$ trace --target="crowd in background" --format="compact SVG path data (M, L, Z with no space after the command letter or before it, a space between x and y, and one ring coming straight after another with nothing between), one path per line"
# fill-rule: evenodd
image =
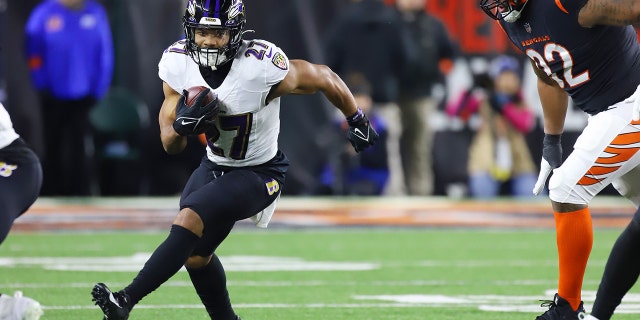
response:
M288 52L290 59L301 58L327 65L342 76L370 113L382 136L379 147L358 155L345 151L344 138L336 134L333 126L342 126L321 96L283 98L280 143L294 164L283 194L382 195L438 195L492 197L502 195L524 195L540 154L539 108L530 66L512 57L509 67L491 65L491 61L500 55L513 53L502 38L494 35L495 24L482 15L481 10L463 3L445 4L423 0L378 0L288 1L275 0L254 2L247 13L249 28L259 32L244 37L271 38ZM178 19L185 1L172 0L108 1L82 0L29 0L7 4L1 12L2 42L25 50L2 50L2 91L17 130L29 141L43 160L45 172L43 195L106 195L129 194L152 195L177 194L204 153L198 139L189 140L188 151L176 157L165 154L160 144L157 116L162 99L156 67L162 53L183 31ZM498 84L477 81L495 81L505 69L523 83L506 94L496 94ZM117 104L125 115L110 122L101 112ZM571 146L571 126L582 128L584 117L573 117L563 142ZM77 23L76 34L54 34L61 23ZM74 65L87 72L84 79L61 76ZM450 13L457 9L459 15L477 14L483 20L463 19L452 24ZM57 54L44 59L44 45L57 45ZM446 106L458 103L453 117L445 116ZM302 134L315 136L311 143L295 138ZM483 169L474 164L477 158L485 158ZM80 33L95 28L95 38ZM294 108L300 104L314 104L317 108L303 108ZM477 146L481 136L491 147ZM472 26L481 33L468 34ZM56 36L74 41L54 41ZM76 10L95 10L78 15ZM78 8L78 3L92 4ZM125 117L130 123L125 131ZM476 110L467 105L477 103ZM518 124L524 118L527 125Z

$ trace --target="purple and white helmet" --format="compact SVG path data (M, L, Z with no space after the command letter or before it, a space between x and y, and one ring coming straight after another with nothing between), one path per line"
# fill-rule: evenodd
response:
M235 56L242 42L242 38L246 21L244 5L242 0L189 0L183 18L183 26L187 42L186 49L195 62L201 66L215 68L232 60ZM216 49L212 48L201 48L195 42L195 30L200 28L213 29L222 29L229 30L230 34L230 39L228 44L221 48Z

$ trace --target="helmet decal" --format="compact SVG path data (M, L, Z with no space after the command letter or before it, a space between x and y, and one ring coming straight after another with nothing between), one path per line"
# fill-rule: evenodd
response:
M243 14L244 16L244 7L242 1L238 0L233 0L233 2L229 9L228 16L228 20L232 20L236 18L238 15Z
M189 0L187 4L187 7L184 18L184 22L188 21L191 23L195 23L196 21L195 14L196 16L196 1L194 0Z
M195 0L189 0L188 4L187 5L187 10L188 14L194 17L196 13Z

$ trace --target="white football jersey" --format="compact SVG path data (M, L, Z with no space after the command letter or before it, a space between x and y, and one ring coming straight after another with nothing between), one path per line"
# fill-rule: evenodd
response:
M216 126L219 132L218 138L208 136L207 155L210 160L220 165L229 166L246 166L263 164L274 157L278 149L278 138L280 127L280 98L276 98L266 105L265 100L272 86L283 80L289 69L289 61L281 49L269 42L262 40L244 40L227 76L218 88L213 89L220 101L220 112L216 120ZM176 91L180 93L193 86L204 86L209 87L199 71L199 67L188 54L185 49L185 39L175 43L165 51L159 63L159 77Z
M0 149L5 147L10 144L19 137L13 128L12 122L7 111L4 106L0 102Z

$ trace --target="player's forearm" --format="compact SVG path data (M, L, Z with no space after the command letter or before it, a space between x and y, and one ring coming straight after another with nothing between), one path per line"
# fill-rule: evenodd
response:
M544 126L544 132L547 134L561 134L563 131L568 105L568 95L564 90L556 86L550 85L540 80L538 82L538 90L543 110Z
M584 27L591 27L597 25L611 25L615 26L638 25L640 22L640 2L636 0L589 0L580 11L579 16L579 23Z
M167 126L161 127L161 139L163 146L164 150L169 154L176 154L182 152L186 146L187 142L186 137L178 135L175 131L171 125Z
M329 101L341 111L345 117L351 116L357 112L357 106L356 102L347 86L339 76L332 71L328 69L327 78L329 83L322 91Z
M182 151L186 146L187 141L186 137L181 136L174 130L173 125L175 109L169 106L174 104L172 100L165 100L160 110L159 117L160 137L164 150L169 154L176 154Z

